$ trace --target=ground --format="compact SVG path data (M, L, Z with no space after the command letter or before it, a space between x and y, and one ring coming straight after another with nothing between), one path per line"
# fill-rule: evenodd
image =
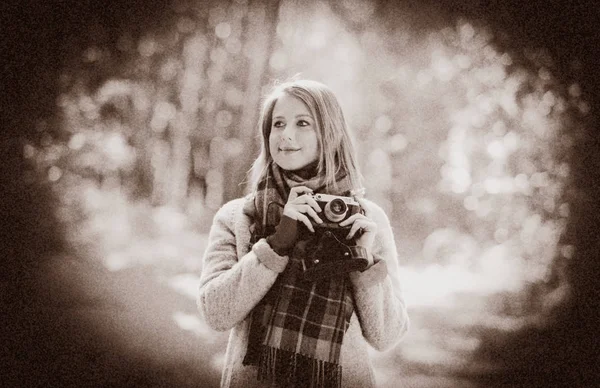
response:
M13 321L6 328L10 334L5 343L12 356L6 382L15 387L43 386L78 387L84 386L205 387L218 387L220 365L227 341L227 334L213 331L204 325L196 312L195 302L189 293L196 278L190 275L182 275L169 279L161 278L151 268L138 266L112 272L102 266L85 259L65 255L54 257L38 270L38 275L12 289L13 295L21 296L7 303ZM424 313L412 316L413 331L401 346L406 348L402 353L407 363L399 362L397 352L382 354L373 353L377 377L381 387L467 387L475 386L468 378L451 376L457 362L466 361L471 339L454 334L454 349L435 348L431 346L436 331L423 327Z

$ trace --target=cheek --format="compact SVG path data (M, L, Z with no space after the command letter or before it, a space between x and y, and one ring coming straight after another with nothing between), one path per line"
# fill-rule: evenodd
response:
M269 142L269 150L272 151L277 148L277 139L276 137L272 132L269 136L268 140Z
M310 139L309 141L311 145L311 148L315 151L313 152L319 153L320 151L320 147L318 139L316 135L317 134L313 134Z

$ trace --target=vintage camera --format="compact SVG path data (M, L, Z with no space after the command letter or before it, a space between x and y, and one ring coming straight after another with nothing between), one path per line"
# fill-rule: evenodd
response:
M321 225L312 220L311 221L315 228L314 240L311 242L307 257L302 260L303 279L310 281L315 281L336 276L342 276L351 271L363 271L369 263L364 248L356 246L355 239L360 233L355 234L355 238L349 240L345 239L352 225L342 227L338 224L351 216L362 211L360 205L354 198L317 193L311 195L323 211L319 215L323 221Z
M332 229L336 229L340 228L339 223L345 220L354 214L358 213L362 210L359 204L353 197L348 197L317 193L311 195L313 199L315 199L322 211L319 215L323 222L322 224L318 224L313 221L313 225L320 228ZM349 226L343 229L349 229Z

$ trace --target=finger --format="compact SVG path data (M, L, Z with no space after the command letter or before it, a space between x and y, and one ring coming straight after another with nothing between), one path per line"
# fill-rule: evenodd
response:
M377 233L377 224L370 220L366 218L362 218L355 221L352 226L347 237L349 239L355 236L355 235L359 230L366 234L367 233Z
M313 190L305 186L295 186L297 187L291 187L289 196L288 201L296 199L296 198L302 194L308 193L312 193L314 191Z
M315 199L311 196L306 194L297 198L297 200L299 200L307 204L313 208L316 212L321 212L322 210Z
M359 213L356 213L349 217L345 220L339 223L340 226L345 226L349 225L353 223L359 219L365 219L365 216Z
M297 218L300 222L304 223L309 230L314 233L315 230L307 216L301 213L298 213L298 218Z
M353 238L356 233L359 229L364 228L363 223L359 220L355 222L354 222L350 230L350 231L346 237L346 239L350 239Z
M305 215L295 206L287 205L284 209L284 210L283 214L290 218L303 223L307 226L308 229L314 232L314 229L311 223L309 218ZM308 207L305 209L309 209Z
M303 204L305 205L300 205L299 204L298 209L300 212L308 214L319 224L323 222L322 220L317 214L314 209L307 204Z
M367 207L366 202L364 198L354 197L354 198L359 204L365 215L367 215Z

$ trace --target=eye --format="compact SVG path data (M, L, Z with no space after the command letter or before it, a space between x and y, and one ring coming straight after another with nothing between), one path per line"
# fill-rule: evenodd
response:
M285 125L283 121L277 120L279 121L274 121L272 124L273 127L276 128L280 128L284 126Z
M309 126L311 124L308 121L304 120L299 120L298 122L298 126L303 127Z

